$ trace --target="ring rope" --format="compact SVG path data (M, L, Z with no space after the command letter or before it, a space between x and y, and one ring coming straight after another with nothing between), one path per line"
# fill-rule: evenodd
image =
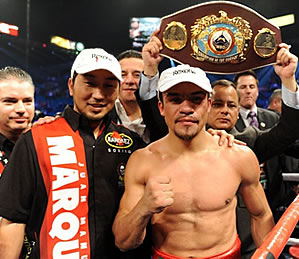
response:
M263 259L278 258L284 248L296 225L299 219L299 193L294 200L286 210L272 230L267 236L263 243L255 252L251 258L254 259Z

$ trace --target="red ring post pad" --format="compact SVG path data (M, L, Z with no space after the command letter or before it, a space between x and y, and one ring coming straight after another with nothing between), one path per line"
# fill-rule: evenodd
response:
M299 245L297 246L291 246L289 249L289 251L290 255L294 257L295 258L299 258Z
M157 35L163 44L163 49L161 55L168 57L178 62L201 68L206 72L219 74L236 73L269 65L275 63L278 49L278 45L282 42L280 29L271 23L264 17L253 10L241 4L227 1L213 1L196 5L166 16L161 18L160 30Z
M261 246L256 250L251 259L263 259L278 258L285 246L299 219L299 193L294 201L290 205L281 217L270 233L269 233Z

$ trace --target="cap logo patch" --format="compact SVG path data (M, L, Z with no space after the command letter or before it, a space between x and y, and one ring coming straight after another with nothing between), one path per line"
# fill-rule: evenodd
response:
M112 59L106 56L94 54L92 54L92 58L95 58L97 63L99 58L106 60L108 60L112 62Z
M178 74L185 73L189 73L196 74L196 72L190 69L180 69L182 70L177 70L173 71L173 76L177 75Z

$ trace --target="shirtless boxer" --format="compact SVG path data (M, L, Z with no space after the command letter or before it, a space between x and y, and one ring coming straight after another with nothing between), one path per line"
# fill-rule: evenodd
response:
M240 258L240 244L236 229L236 191L239 190L251 215L252 233L255 242L258 247L275 224L263 190L259 182L259 165L252 151L248 147L234 145L234 147L218 146L217 141L206 132L205 127L211 104L209 94L212 90L208 79L202 70L185 65L181 65L164 71L161 75L158 88L160 93L159 109L165 120L169 130L168 135L143 149L137 150L130 158L126 168L125 181L125 192L122 198L118 212L113 225L116 245L124 251L137 247L142 243L145 236L147 223L151 221L153 252L153 258Z

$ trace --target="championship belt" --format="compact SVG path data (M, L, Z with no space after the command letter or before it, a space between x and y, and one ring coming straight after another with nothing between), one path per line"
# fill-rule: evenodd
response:
M214 1L196 5L167 16L161 18L160 31L157 36L162 41L164 45L161 55L168 57L180 63L187 64L200 68L207 72L220 74L235 73L261 67L275 63L279 44L281 43L281 36L280 29L271 23L265 18L253 10L240 4L226 1Z

